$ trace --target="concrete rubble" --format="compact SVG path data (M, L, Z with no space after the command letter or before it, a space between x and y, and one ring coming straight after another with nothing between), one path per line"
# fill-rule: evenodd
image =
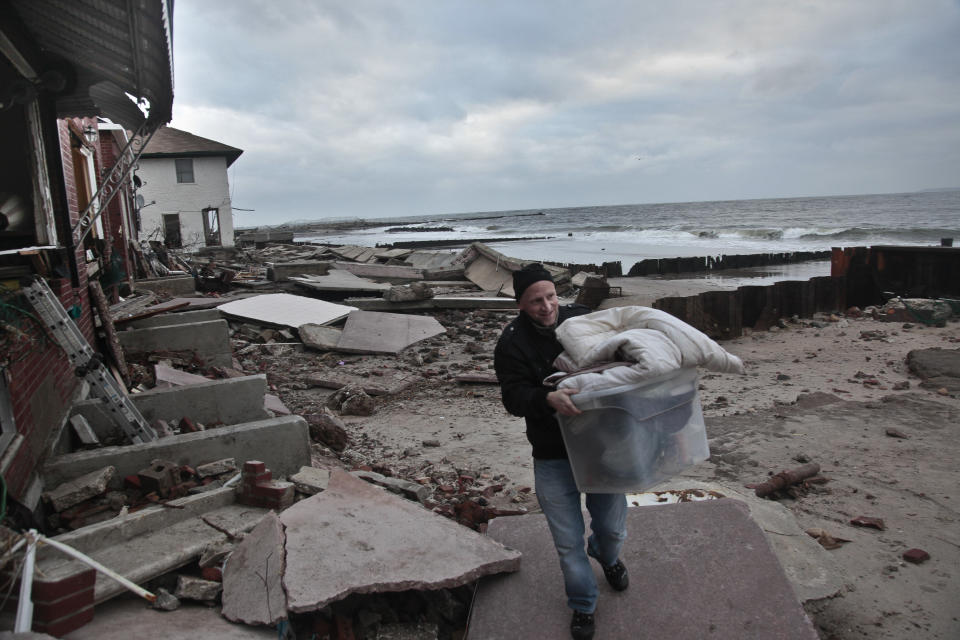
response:
M112 466L107 466L62 483L43 494L43 498L51 507L55 511L59 512L105 492L109 483L116 474L116 468Z

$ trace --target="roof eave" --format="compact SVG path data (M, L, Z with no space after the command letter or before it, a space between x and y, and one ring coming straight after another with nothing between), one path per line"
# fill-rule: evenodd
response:
M98 0L94 2L76 2L72 0L9 0L29 38L35 42L44 56L47 68L37 70L38 76L51 69L62 71L67 66L72 76L66 89L55 96L58 117L79 117L102 116L135 131L145 124L149 131L171 121L173 98L172 30L173 0ZM129 96L149 107L146 113Z

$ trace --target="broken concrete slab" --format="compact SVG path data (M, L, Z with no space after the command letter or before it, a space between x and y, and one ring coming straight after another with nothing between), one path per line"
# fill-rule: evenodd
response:
M472 244L457 256L456 262L465 265L465 276L484 290L495 292L502 296L513 298L512 273L532 261L518 259L509 257L490 248L482 243L477 242ZM562 293L568 287L570 276L568 269L547 264L543 266L550 272L556 285L558 293Z
M276 513L270 511L244 539L231 554L224 567L223 578L222 615L229 620L254 625L274 625L287 618L287 599L282 582L286 566L284 549L285 535L282 523Z
M157 506L147 508L57 536L54 539L82 552L135 583L142 583L192 562L210 544L227 538L226 531L234 537L253 528L267 511L235 503L234 491L228 487L168 502L171 507ZM66 579L87 569L86 565L65 555L53 548L41 546L37 558L38 569L51 580ZM125 587L104 574L97 573L93 600L99 603L125 591Z
M321 469L308 466L304 466L295 474L289 477L289 481L295 484L296 491L308 495L314 495L326 489L329 483L330 472L326 469Z
M375 253L375 257L377 260L385 263L391 260L401 260L412 253L412 250L408 249L380 249Z
M270 262L266 263L267 271L267 279L273 281L278 282L286 280L292 276L311 275L326 275L330 270L330 262L313 260L306 260L304 261L278 262Z
M326 250L332 254L348 260L360 263L375 262L378 254L384 249L373 248L367 246L351 245L346 245L337 247L331 247Z
M314 291L342 293L381 293L390 289L390 285L376 282L358 276L346 270L333 269L327 275L291 276L288 279L303 287Z
M394 354L415 343L446 332L445 328L433 317L363 311L353 311L348 317L336 350L351 353L374 354L379 353Z
M225 304L219 307L220 311L230 316L265 324L295 327L310 323L323 325L332 323L344 318L357 308L291 294L263 294Z
M424 276L424 270L413 266L395 265L372 263L336 262L333 266L339 270L344 270L362 278L367 278L390 281L399 281L422 280Z
M310 448L307 422L301 416L285 416L192 433L181 434L146 443L107 447L86 451L79 451L50 458L43 467L42 474L45 486L53 486L108 465L116 467L117 475L111 484L119 487L119 479L148 467L153 459L171 460L179 465L194 466L229 457L241 460L259 459L265 462L279 477L294 473L310 462Z
M454 296L436 296L427 300L403 302L391 302L383 299L369 298L347 298L344 302L358 309L369 311L409 311L447 309L478 309L501 310L517 310L516 300L506 297Z
M452 587L471 582L482 575L516 570L520 563L520 553L425 509L421 505L401 498L341 471L332 471L327 490L297 503L282 513L280 518L286 528L287 566L283 581L288 597L288 610L297 613L315 611L350 594Z
M312 323L297 326L298 333L301 340L307 348L323 351L327 351L335 349L339 341L342 331L341 329L332 327L324 326Z
M220 320L120 331L117 336L123 349L129 353L152 353L158 351L183 351L190 352L209 365L227 367L232 366L232 353L229 338L229 330L226 320Z
M43 493L42 497L50 505L54 511L59 512L86 500L104 493L110 482L116 475L116 468L112 466L106 466L64 482L52 489Z
M446 251L431 251L417 250L409 254L404 260L407 264L427 270L453 269L458 267L454 263L457 257L457 253Z
M723 499L627 509L628 537L621 557L632 572L630 590L616 593L608 587L598 564L592 563L600 590L597 636L605 638L631 640L640 636L655 638L710 638L816 640L819 636L801 606L759 527L751 520L747 506L737 500ZM525 554L520 572L506 576L483 577L475 595L467 636L471 639L510 637L537 638L568 637L569 616L560 568L545 518L537 514L492 519L488 529L490 537Z

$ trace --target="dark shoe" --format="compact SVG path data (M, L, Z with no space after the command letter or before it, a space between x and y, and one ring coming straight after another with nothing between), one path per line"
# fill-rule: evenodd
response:
M571 637L577 640L592 640L595 629L594 614L590 614L577 611L574 611L570 626Z
M609 566L601 565L606 579L609 585L616 591L623 591L627 589L629 585L629 577L627 569L623 562L618 559L616 563Z

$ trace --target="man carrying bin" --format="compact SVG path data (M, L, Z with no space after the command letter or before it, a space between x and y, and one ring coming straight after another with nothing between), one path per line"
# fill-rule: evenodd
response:
M589 307L574 304L561 307L551 275L541 264L530 264L513 274L513 286L520 313L504 330L495 348L495 367L504 406L511 414L525 418L527 437L532 446L536 495L549 526L560 561L569 606L573 611L570 629L572 637L579 640L592 638L598 590L588 555L600 563L607 581L615 590L624 591L629 585L628 571L619 556L626 534L625 522L627 505L625 494L586 494L586 505L591 517L591 535L584 545L585 529L581 501L555 413L567 416L581 414L570 398L573 390L549 390L542 381L556 371L552 362L564 349L555 336L555 328L568 318L589 313Z

